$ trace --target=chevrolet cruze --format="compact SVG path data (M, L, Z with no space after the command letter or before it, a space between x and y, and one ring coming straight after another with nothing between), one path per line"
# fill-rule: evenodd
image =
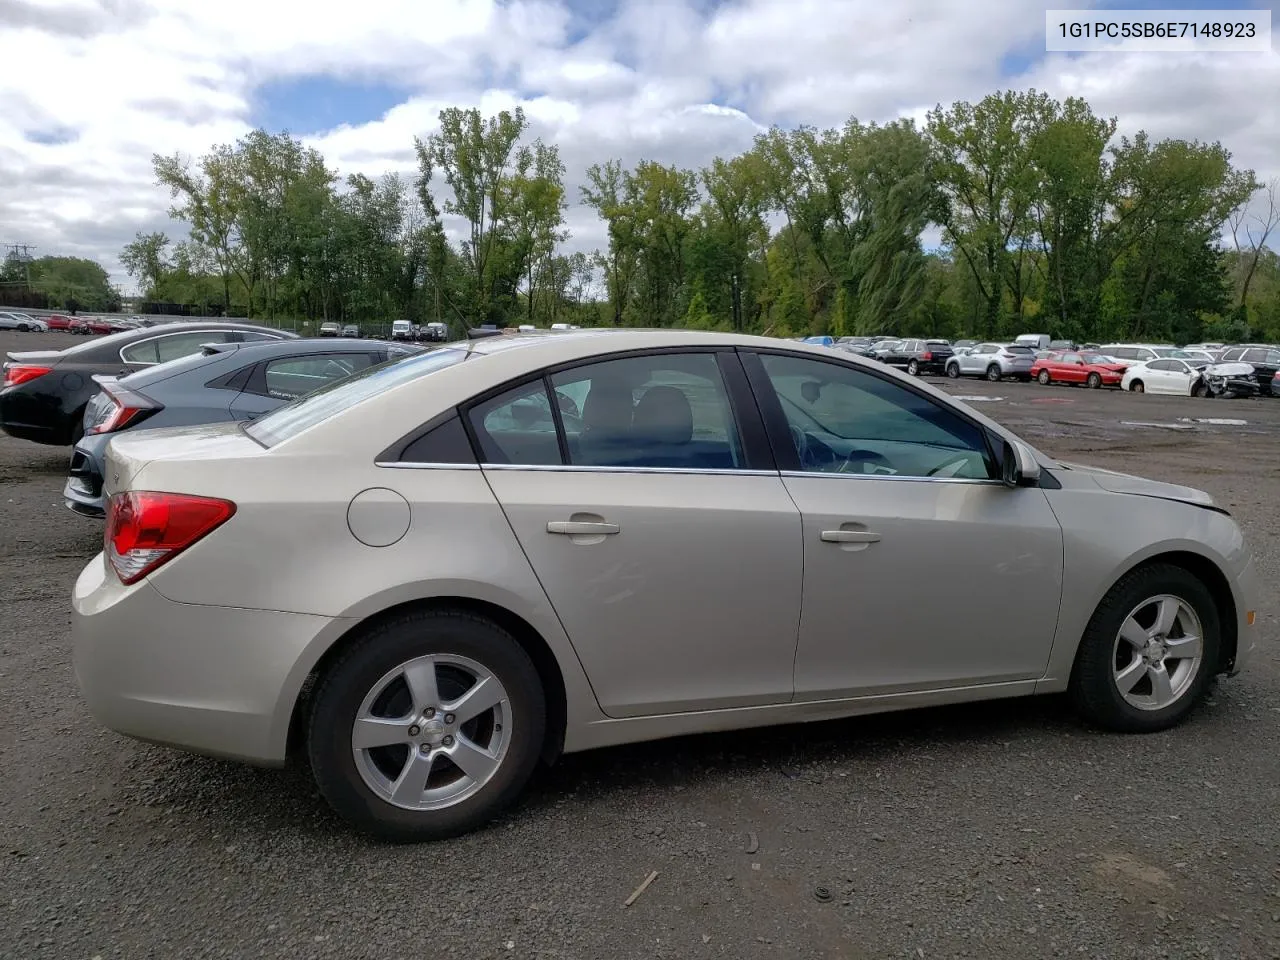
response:
M851 354L778 339L679 331L583 331L488 338L369 368L249 422L124 433L107 446L105 548L74 585L75 669L91 711L107 726L139 739L270 766L301 750L328 802L353 824L390 839L435 839L475 828L514 799L540 759L631 741L992 698L1066 692L1088 722L1134 734L1172 727L1191 710L1215 675L1239 671L1254 644L1254 565L1237 523L1204 492L1048 459L996 423L920 381ZM919 582L929 583L931 604L909 602Z

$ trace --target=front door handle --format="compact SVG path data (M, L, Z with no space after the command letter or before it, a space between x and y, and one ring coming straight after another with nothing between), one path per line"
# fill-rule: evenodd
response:
M620 528L618 524L603 522L571 521L552 521L547 523L547 532L552 534L575 535L610 535L619 533Z
M880 541L881 537L878 533L867 531L838 529L836 530L826 530L821 532L821 540L825 542L838 543L871 543Z

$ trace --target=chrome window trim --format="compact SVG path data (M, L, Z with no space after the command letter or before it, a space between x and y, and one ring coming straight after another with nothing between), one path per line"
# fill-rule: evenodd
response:
M141 345L169 338L191 334L198 334L205 335L213 333L228 333L227 328L214 328L206 330L192 330L172 331L158 334L152 337L144 338L121 347L118 352L122 363L134 366L152 366L164 361L129 361L124 356L124 352ZM262 332L263 339L271 341L279 341L283 339L280 335ZM238 328L229 332L247 333L251 331L245 331ZM256 333L261 331L252 331Z
M995 479L915 476L892 474L866 474L830 472L780 471L782 478L826 478L863 481L868 480L877 480L903 482L919 482L1003 486L1003 481Z
M824 478L854 480L877 480L1003 486L1002 481L994 479L910 476L902 475L736 469L709 469L580 465L555 465L422 463L378 461L375 466L383 468L421 470L485 470L605 474L740 476L760 476L790 478Z
M480 465L475 463L437 463L390 461L375 461L375 466L381 468L420 470L481 470Z
M482 463L480 469L489 470L582 473L674 474L686 475L729 476L762 476L777 477L780 473L776 470L725 469L721 468L709 469L666 467L641 467L594 465L531 465Z

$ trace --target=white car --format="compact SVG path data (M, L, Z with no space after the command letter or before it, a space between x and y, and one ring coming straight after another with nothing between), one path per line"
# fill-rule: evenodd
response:
M1208 361L1162 358L1135 363L1127 368L1121 381L1121 389L1125 391L1192 396L1205 396L1208 390L1202 371L1209 365Z
M677 330L497 336L449 346L359 372L249 422L124 432L105 454L106 546L81 572L72 596L74 671L90 711L110 728L141 739L266 765L284 764L291 744L307 757L322 794L347 819L381 836L417 840L454 835L479 825L514 800L540 760L612 744L975 700L1068 692L1083 717L1109 730L1166 730L1188 715L1216 675L1237 673L1257 643L1255 564L1237 523L1203 491L1048 459L988 417L915 378L844 352L771 338ZM928 582L930 603L903 603L902 584Z

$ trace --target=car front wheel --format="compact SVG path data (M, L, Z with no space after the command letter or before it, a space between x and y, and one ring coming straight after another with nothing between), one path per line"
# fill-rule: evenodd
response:
M308 755L317 784L330 805L345 819L376 836L395 841L439 840L476 829L509 805L524 787L539 758L546 725L545 698L536 668L515 639L497 624L465 611L412 611L378 625L357 640L323 676L314 695L308 732Z
M1051 375L1048 370L1041 370L1037 378L1039 383L1043 385L1049 385L1051 381Z
M949 378L955 379L960 377L960 369L958 364L948 364L946 368L946 373Z
M1087 626L1078 653L1070 684L1071 696L1083 717L1098 726L1122 732L1153 732L1177 725L1196 704L1216 671L1220 638L1220 622L1216 604L1203 582L1182 567L1154 563L1125 575L1106 595Z

